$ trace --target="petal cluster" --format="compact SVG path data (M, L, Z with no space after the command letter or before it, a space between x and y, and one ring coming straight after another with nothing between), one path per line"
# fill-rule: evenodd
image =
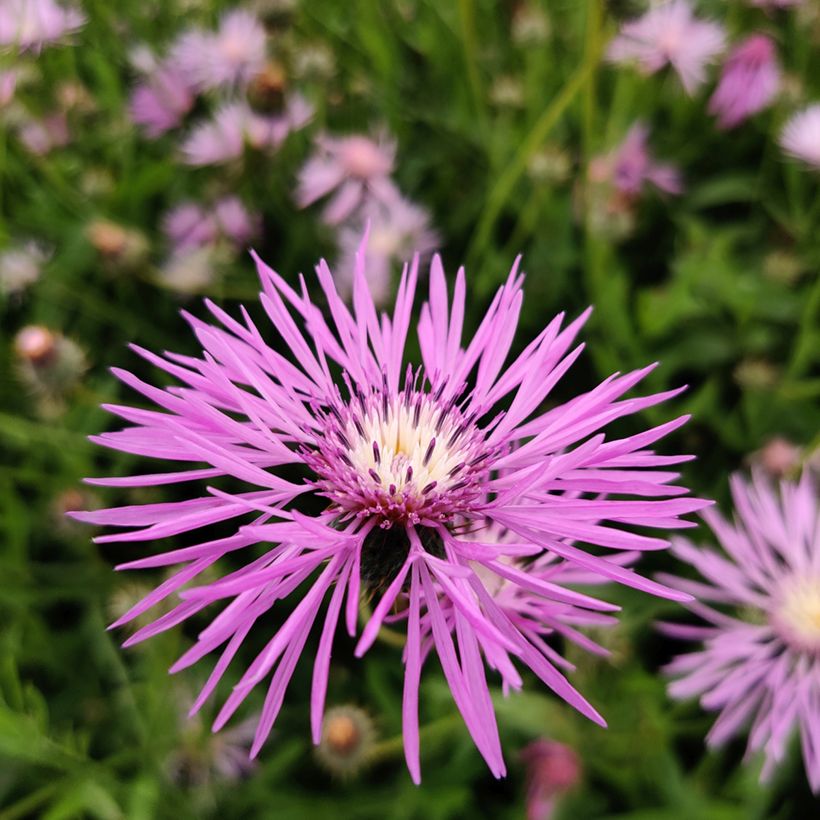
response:
M221 653L192 710L196 712L214 691L257 621L271 609L282 612L280 626L234 685L214 724L220 729L260 682L270 680L251 752L257 755L277 717L292 675L318 620L311 702L313 741L320 742L332 647L339 621L355 636L361 596L368 595L373 609L358 638L357 656L370 648L385 620L406 622L404 729L407 762L415 781L420 779L418 713L420 671L427 657L436 654L474 741L496 776L504 767L485 667L496 671L507 689L522 685L516 663L529 668L561 697L594 720L603 720L558 670L567 666L549 640L558 634L596 651L575 626L607 622L615 606L574 590L573 584L612 580L672 599L689 598L630 569L635 553L668 547L665 537L634 532L633 526L666 529L688 526L681 517L709 503L688 497L668 467L689 457L655 454L653 444L685 422L686 416L630 436L607 438L606 425L671 398L678 390L634 398L623 398L653 367L611 376L596 388L543 410L545 401L583 350L573 342L588 313L565 325L561 314L515 356L512 352L524 281L516 263L471 339L464 336L467 277L460 269L450 297L440 259L431 265L429 294L416 323L421 362L405 361L420 262L405 266L392 312L378 314L367 286L364 245L356 257L352 310L340 299L326 263L316 267L327 314L313 302L303 279L296 289L255 256L262 284L261 305L271 324L262 329L244 308L236 319L208 301L215 325L185 314L204 350L199 357L134 350L178 383L159 389L120 369L115 375L157 407L107 406L129 426L94 438L102 446L177 463L176 469L123 478L91 479L92 483L122 488L206 483L207 489L187 499L76 514L84 521L123 529L97 538L102 543L150 543L188 533L186 544L121 565L122 569L177 567L167 580L116 622L127 623L171 595L179 601L172 609L135 632L125 644L140 642L221 603L223 608L171 669L178 672L217 650ZM236 568L217 580L195 581L229 554ZM294 601L294 592L308 581L308 591Z
M779 494L758 474L750 485L737 474L731 482L737 520L732 525L714 510L704 515L724 551L697 547L682 538L673 543L673 553L700 572L703 581L663 577L665 581L698 598L687 606L706 623L702 625L662 624L663 631L673 637L704 642L700 650L677 657L666 669L676 680L668 687L673 698L699 697L703 708L720 713L706 740L711 745L720 745L749 725L748 753L764 751L763 779L770 777L784 760L792 734L799 729L805 766L812 789L820 793L820 510L816 490L807 471L799 483L782 482Z

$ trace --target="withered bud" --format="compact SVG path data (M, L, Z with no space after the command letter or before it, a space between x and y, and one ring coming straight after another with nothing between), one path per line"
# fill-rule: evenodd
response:
M355 706L346 705L330 708L324 718L321 741L316 748L316 756L321 765L333 774L342 777L349 777L355 775L367 764L375 743L375 730L370 716L363 710Z
M249 85L247 93L249 103L254 110L260 113L272 114L280 112L284 105L284 95L287 85L287 77L283 66L276 62L269 62L261 73L256 75Z

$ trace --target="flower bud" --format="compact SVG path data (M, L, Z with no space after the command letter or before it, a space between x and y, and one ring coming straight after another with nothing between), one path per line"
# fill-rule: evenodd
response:
M372 720L366 712L354 706L344 705L329 709L325 715L320 743L316 748L316 756L321 765L333 774L342 777L350 777L359 772L367 763L373 749L375 738L375 731Z
M526 802L527 820L547 820L552 816L557 798L577 784L581 777L581 765L577 754L571 747L555 741L540 739L530 744L522 750L521 758L527 767L527 797Z

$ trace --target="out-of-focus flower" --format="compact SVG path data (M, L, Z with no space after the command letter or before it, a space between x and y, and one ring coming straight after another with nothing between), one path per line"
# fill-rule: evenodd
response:
M789 477L793 473L798 470L801 464L802 452L798 446L783 437L778 436L771 439L759 450L751 455L749 460L752 465L763 470L770 475L777 478Z
M86 21L84 14L75 8L59 6L54 0L0 0L0 46L15 46L21 51L32 49L38 50L47 44L58 41L81 27Z
M623 399L654 367L614 375L592 390L544 409L546 398L583 350L573 342L589 311L563 328L562 313L508 362L523 301L522 280L517 261L470 341L462 339L467 285L463 269L457 274L451 298L439 258L430 267L429 299L421 308L415 334L421 351L418 365L404 361L419 268L417 257L402 273L393 312L377 313L367 284L365 248L357 257L352 311L339 297L330 268L322 261L316 269L327 311L321 311L303 286L296 290L255 256L271 328L261 332L246 312L237 320L209 302L219 327L188 316L204 349L201 358L136 352L186 385L155 388L122 369L114 371L125 383L158 404L164 412L108 405L129 423L125 430L104 433L93 440L114 449L193 465L167 473L94 480L99 484L149 486L203 480L209 491L194 498L76 514L81 521L123 529L97 537L98 543L143 543L223 524L224 536L130 561L119 569L183 566L139 605L147 608L178 592L183 601L170 614L129 637L126 646L147 639L220 602L229 603L171 669L179 672L221 647L224 652L191 710L199 709L216 688L240 645L271 606L302 588L302 596L231 691L213 726L220 730L259 683L273 675L251 749L254 758L267 740L317 617L323 613L310 698L313 743L320 744L331 654L341 618L350 636L356 633L361 594L374 605L354 652L359 658L374 644L385 618L407 613L403 715L405 755L413 780L420 781L418 701L422 661L435 650L458 708L478 749L496 777L506 772L485 669L519 658L583 715L600 722L601 717L494 602L476 571L477 566L548 599L596 612L613 611L613 605L510 566L516 560L550 551L588 573L674 600L687 597L596 553L665 549L667 540L633 531L635 526L668 530L691 525L681 517L710 503L687 495L666 467L689 457L654 453L653 444L686 422L686 415L623 439L601 432L613 421L666 401L681 390ZM513 533L515 541L488 544L462 537L474 524L491 522ZM235 569L219 580L194 580L229 552ZM295 468L306 471L307 480L290 481ZM270 332L280 333L274 348L265 340ZM429 623L433 642L420 640ZM308 514L318 500L322 511Z
M226 196L217 201L214 206L214 217L220 233L239 247L244 247L259 234L261 227L261 221L258 215L250 213L239 198L235 196Z
M160 280L163 285L182 294L192 294L204 291L216 281L226 260L221 249L216 244L207 244L174 252L160 269Z
M800 731L804 762L812 790L820 793L820 508L815 487L807 470L799 483L781 482L779 495L760 474L749 484L738 474L731 479L736 516L734 526L712 509L703 515L723 547L723 552L697 547L683 538L673 540L673 553L704 576L705 582L664 576L663 580L697 596L697 601L686 606L708 624L704 625L661 624L662 632L673 637L704 642L701 650L676 657L665 670L676 679L669 687L670 696L680 699L698 696L704 709L721 713L707 737L708 746L721 745L751 722L748 745L749 754L763 750L765 758L761 779L767 780L785 759L792 733Z
M56 93L56 98L61 110L66 111L74 111L83 114L93 113L96 109L96 102L86 86L79 82L73 81L66 81L58 86Z
M348 218L362 205L368 196L386 203L399 196L398 192L390 177L394 165L396 146L394 141L383 138L376 140L360 135L337 137L323 135L316 138L316 150L300 171L296 199L299 207L303 208L332 193L333 195L323 211L323 217L328 224L336 225Z
M549 18L541 7L531 2L524 2L517 6L513 14L511 29L512 41L521 46L540 46L550 38L552 31L552 26Z
M746 39L732 51L725 64L720 81L709 103L709 112L717 116L719 128L733 128L749 117L767 107L774 99L780 88L780 71L773 42L767 35L755 34Z
M357 707L349 705L331 707L326 713L323 722L320 742L315 749L316 758L324 768L334 775L344 778L352 777L358 773L368 764L376 739L376 733L373 722L368 713Z
M179 126L193 106L194 100L194 93L178 68L170 61L166 61L149 74L132 92L129 108L132 120L143 129L149 137L156 138L171 129Z
M57 111L38 119L28 119L22 122L19 128L18 135L20 140L31 153L40 156L47 154L56 148L65 147L70 141L70 136L66 114L61 111Z
M778 382L780 375L779 369L768 360L760 358L745 358L736 365L733 373L734 379L739 386L749 391L763 392L772 389Z
M802 259L794 253L785 249L775 249L765 256L763 262L763 272L766 277L777 283L791 285L795 283L806 270L806 266Z
M788 120L781 133L779 143L785 153L808 164L815 169L820 170L820 103L814 103L804 110L794 115Z
M527 173L534 182L541 184L560 184L566 182L570 177L572 169L572 160L567 151L559 145L546 145L532 154L527 165Z
M252 110L262 114L274 114L280 112L284 104L287 81L285 70L281 63L269 62L260 73L256 74L247 86L247 98Z
M501 108L519 108L525 105L526 100L524 87L520 80L513 76L507 75L501 75L496 78L490 87L488 96L492 104Z
M20 329L14 340L18 376L37 401L38 412L47 417L57 415L64 410L66 397L74 390L88 367L85 355L77 344L59 333L42 326L31 325Z
M327 80L333 77L336 71L336 63L333 51L322 41L303 43L294 53L292 59L292 71L294 76L299 79L318 80Z
M87 525L68 517L68 513L81 510L94 509L99 506L97 498L94 494L81 487L69 487L56 495L49 506L49 516L52 527L61 534L68 536L75 535L87 530Z
M263 116L252 111L246 102L229 103L220 108L210 120L200 124L194 128L182 146L183 155L188 164L199 166L224 163L241 158L246 146L259 150L277 150L291 132L305 126L312 118L313 108L300 95L293 95L286 103L284 111L280 115Z
M238 197L228 196L220 199L207 209L198 203L190 201L182 203L167 213L163 220L163 232L176 252L185 251L215 242L220 237L226 239L238 247L244 247L260 232L261 222L258 216L250 213Z
M266 36L264 28L255 15L242 8L225 13L216 32L209 32L197 29L184 33L171 49L172 58L184 76L193 87L204 90L227 86L243 86L264 68L266 56Z
M527 791L526 804L527 820L548 820L552 817L559 797L579 783L582 773L580 760L576 752L565 744L545 739L540 739L531 743L521 751L521 758L527 768Z
M724 50L726 39L722 26L712 21L699 19L694 15L688 0L670 0L648 10L643 17L625 23L620 32L608 47L607 56L610 61L617 63L635 62L644 74L653 74L668 64L676 71L685 90L691 94L704 82L706 65L713 61Z
M132 269L145 261L149 250L148 240L142 232L107 220L100 219L92 221L88 226L86 232L90 243L100 255L106 264L116 269Z
M17 294L23 291L39 279L42 267L50 255L43 245L33 241L12 246L0 252L0 292L10 295Z
M408 262L415 252L423 258L428 257L440 243L440 237L431 226L430 216L427 210L397 195L386 202L374 201L367 203L359 216L352 224L342 227L339 232L339 262L336 268L336 286L342 296L347 299L352 295L356 268L356 256L361 244L362 233L369 226L368 242L365 249L366 259L365 268L369 289L376 305L383 306L391 296L394 268Z
M176 206L166 213L162 221L162 229L167 240L177 252L182 252L211 243L217 238L217 228L213 216L209 213L198 203L191 201L186 201Z
M589 168L589 177L592 182L612 185L620 194L630 200L638 198L648 183L667 194L680 194L683 187L678 169L671 164L657 162L651 154L648 147L649 130L643 123L636 123L631 127L622 143L610 153L593 159Z
M18 80L18 73L17 69L12 68L6 70L0 71L0 108L6 106L13 100Z

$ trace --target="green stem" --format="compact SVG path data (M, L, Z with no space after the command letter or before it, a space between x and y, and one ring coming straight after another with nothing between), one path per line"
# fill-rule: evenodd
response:
M400 734L375 744L369 756L369 762L374 763L402 753L404 748L404 736ZM420 740L429 741L437 735L447 735L449 731L460 723L460 716L456 713L452 713L428 724L420 729L419 734Z
M590 74L594 71L598 56L597 52L587 56L558 94L542 113L522 142L517 152L501 174L489 194L468 251L468 265L474 264L485 251L496 222L532 156L540 146L585 84Z
M476 116L481 133L483 137L487 135L487 117L481 80L478 69L478 55L477 40L475 28L475 12L473 0L459 0L458 6L461 37L463 45L467 76Z
M377 636L377 640L396 648L403 649L406 641L405 636L398 632L383 626L382 625ZM359 607L359 613L360 619L363 624L367 623L372 615L372 611L366 601L362 600Z

